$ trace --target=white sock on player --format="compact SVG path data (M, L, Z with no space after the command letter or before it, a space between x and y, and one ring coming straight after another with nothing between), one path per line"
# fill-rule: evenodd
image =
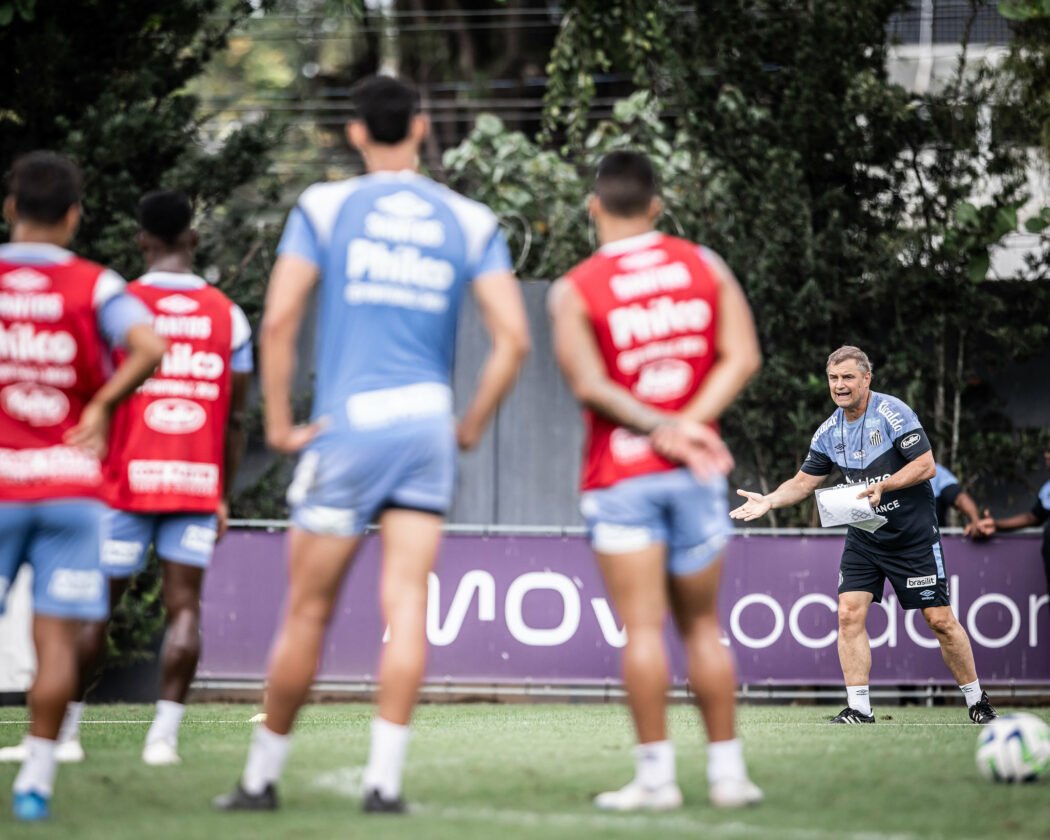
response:
M15 779L13 790L16 794L35 792L46 797L51 797L57 766L56 753L57 741L27 735L23 742L26 749L26 757Z
M868 685L859 685L857 686L847 686L848 704L849 707L865 715L872 715Z
M674 783L676 778L675 753L673 744L668 740L639 744L634 748L636 767L635 781L649 790L654 790L670 783Z
M147 744L160 740L172 743L177 742L179 729L186 709L184 704L171 701L159 700L156 705L155 717L146 737Z
M392 723L377 716L373 720L371 730L371 746L368 763L363 778L365 790L377 790L384 799L395 799L400 796L403 771L410 734L409 727Z
M971 707L981 700L982 692L979 679L970 683L958 686L963 694L968 707Z
M61 743L77 740L79 736L79 728L80 724L86 704L83 702L73 701L68 703L58 736L58 742Z
M279 780L290 749L290 736L277 734L261 724L255 727L241 784L246 792L253 795L261 794L269 784L275 783Z
M709 743L707 749L708 758L707 775L710 784L729 779L734 780L742 780L747 779L747 772L742 750L742 742L737 738L729 740Z

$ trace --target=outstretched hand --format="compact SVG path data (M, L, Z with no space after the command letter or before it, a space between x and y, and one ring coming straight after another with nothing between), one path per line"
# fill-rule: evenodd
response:
M755 492L738 489L737 494L749 500L729 513L730 517L737 520L750 521L760 518L771 510L772 505L766 496Z
M683 463L702 482L717 476L725 476L733 469L734 463L731 453L719 434L708 425L689 420L680 419L662 424L648 435L653 449L666 458Z

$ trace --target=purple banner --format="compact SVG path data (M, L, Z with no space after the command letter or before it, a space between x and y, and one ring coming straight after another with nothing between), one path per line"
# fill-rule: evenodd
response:
M578 684L617 681L623 636L586 542L579 536L446 536L435 575L431 576L427 623L430 646L427 675L428 682ZM842 536L741 536L732 541L725 564L719 611L726 639L736 658L741 684L841 684L836 647L836 588ZM1018 535L974 543L954 536L943 538L954 611L969 632L982 683L1050 683L1050 612L1036 535ZM197 676L203 679L261 679L265 674L267 654L281 612L286 583L285 534L235 530L222 541L206 580L203 616L204 651ZM384 630L377 605L380 542L369 536L350 572L326 646L319 680L358 682L373 680ZM881 605L873 605L867 622L873 649L872 684L952 683L936 642L918 611L902 612L889 586ZM674 682L685 682L681 649L671 642Z

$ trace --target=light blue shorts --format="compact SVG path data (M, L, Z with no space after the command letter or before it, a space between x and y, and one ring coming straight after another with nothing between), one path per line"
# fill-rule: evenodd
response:
M720 477L701 483L686 468L625 479L610 487L584 492L581 501L581 512L586 522L592 549L601 554L618 554L639 551L655 543L667 545L667 570L674 576L688 576L707 568L723 550L733 529L728 514L727 481Z
M292 522L307 532L346 537L359 534L386 508L415 509L445 517L451 505L454 482L456 450L453 421L451 416L406 422L372 430L344 429L321 435L305 450L297 466L288 494Z
M207 568L212 556L217 536L217 517L213 514L140 513L112 510L106 514L103 530L102 569L107 576L113 578L128 578L145 568L150 544L154 545L160 560L203 568Z
M35 613L54 617L93 621L105 619L108 615L108 588L100 566L102 520L106 507L97 501L77 499L18 504L0 503L0 612L2 614L7 593L21 565L27 562L33 569L33 597Z

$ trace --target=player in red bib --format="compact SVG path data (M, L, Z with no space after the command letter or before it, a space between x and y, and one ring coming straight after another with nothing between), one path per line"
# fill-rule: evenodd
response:
M0 247L0 606L21 565L33 567L33 636L38 668L29 696L30 732L21 745L2 750L23 763L14 783L13 811L18 820L34 821L48 818L56 766L56 741L66 704L74 695L77 682L77 631L82 620L104 620L108 606L99 553L103 506L99 500L103 479L100 458L104 453L111 413L116 405L142 383L161 360L166 343L150 329L148 312L124 292L125 282L112 271L66 251L80 221L80 173L70 161L50 152L34 152L16 161L3 211L12 229L12 242ZM110 346L124 347L124 359L114 372L109 362Z
M167 625L162 655L160 697L142 754L143 762L156 766L178 764L177 740L186 696L199 659L200 602L203 579L217 540L225 530L228 511L227 499L242 449L243 412L252 368L251 332L245 313L225 295L192 272L198 235L191 227L193 209L188 197L179 192L154 192L140 202L138 240L149 271L127 287L129 292L144 303L153 317L154 328L171 343L158 371L120 408L113 420L113 450L105 465L108 504L112 509L106 520L101 566L110 580L111 598L117 604L134 574L144 568L151 543L162 563L163 593ZM106 625L99 623L88 626L82 636L82 692L105 652ZM62 732L59 758L63 760L83 760L77 731L84 703L70 703Z
M687 654L689 681L698 699L708 736L709 797L716 807L736 807L758 803L763 793L749 780L734 726L735 672L730 652L722 645L716 607L722 552L731 532L725 476L733 464L713 425L761 365L760 351L748 303L729 268L711 251L652 229L661 211L654 170L645 155L614 151L601 161L589 207L602 247L552 287L550 302L555 353L566 379L585 410L587 441L583 468L581 508L604 580L628 636L623 657L624 681L638 740L636 777L624 788L599 795L594 804L606 810L669 809L680 807L683 797L676 783L674 752L666 733L666 694L669 676L662 630L670 607Z

